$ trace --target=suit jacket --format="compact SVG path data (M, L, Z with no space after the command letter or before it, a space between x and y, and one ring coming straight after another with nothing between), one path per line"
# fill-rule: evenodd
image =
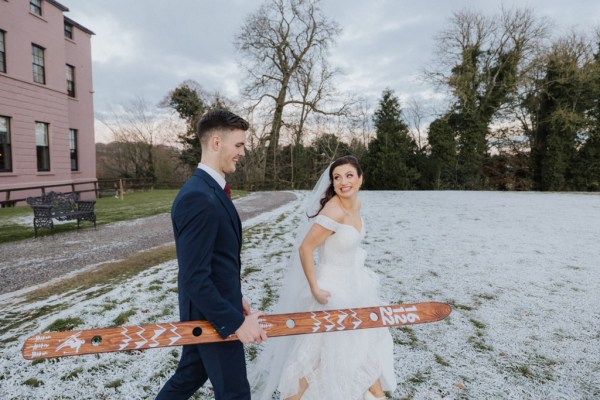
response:
M201 169L196 169L194 175L183 185L174 202L171 213L179 269L178 282L180 315L181 321L198 320L208 320L223 339L235 332L244 322L240 276L241 262L240 257L242 241L242 230L239 216L233 204L224 191L212 177Z

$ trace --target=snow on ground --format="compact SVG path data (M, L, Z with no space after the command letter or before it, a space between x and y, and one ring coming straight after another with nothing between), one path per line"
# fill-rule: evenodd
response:
M398 387L391 397L401 399L600 399L600 312L598 306L600 283L600 196L583 194L476 192L362 192L363 214L368 232L363 245L368 252L367 264L381 276L382 297L389 303L401 302L440 301L451 303L453 311L449 319L436 323L393 329ZM0 307L0 346L0 399L151 399L176 367L179 351L177 347L144 351L70 357L32 362L21 359L20 348L25 338L41 331L60 318L80 317L78 328L113 326L118 316L129 315L127 325L177 320L176 261L170 261L145 271L136 278L118 284L95 287L84 292L67 293L34 303L23 303L21 298L4 299ZM292 232L302 217L300 200L246 222L242 274L246 293L256 307L270 308L277 297L282 270L293 243ZM248 346L249 369L260 347ZM200 399L212 399L208 386L195 396Z

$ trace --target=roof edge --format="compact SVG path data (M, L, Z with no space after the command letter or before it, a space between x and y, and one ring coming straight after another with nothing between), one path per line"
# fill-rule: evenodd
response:
M64 12L69 11L69 9L63 5L58 2L54 0L47 0L45 1L53 5L58 8L62 11Z
M95 33L82 25L73 20L66 16L64 16L64 20L70 24L91 35L95 35Z

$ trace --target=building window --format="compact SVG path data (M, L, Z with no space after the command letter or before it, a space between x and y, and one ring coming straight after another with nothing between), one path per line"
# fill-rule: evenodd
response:
M71 165L71 171L79 171L78 164L78 145L77 130L73 129L70 129L69 132L70 157Z
M6 65L5 43L5 32L1 30L0 31L0 72L6 73L7 70Z
M42 0L30 0L29 3L30 12L40 16L42 15Z
M67 64L66 67L67 92L69 97L75 97L75 67L72 66Z
M12 172L11 148L10 135L10 120L8 117L4 117L0 116L0 172Z
M64 34L66 38L73 39L73 25L69 23L65 22L64 25Z
M33 80L38 83L45 84L45 71L44 52L43 48L32 43L33 68Z
M40 122L36 122L35 131L36 137L37 159L37 167L38 171L50 171L50 155L49 146L48 127L47 123Z

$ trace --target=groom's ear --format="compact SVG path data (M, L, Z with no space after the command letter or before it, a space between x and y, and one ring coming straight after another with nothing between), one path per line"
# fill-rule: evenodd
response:
M210 137L208 143L210 151L211 150L215 152L218 151L219 147L222 143L221 142L221 138L217 133L213 133Z

